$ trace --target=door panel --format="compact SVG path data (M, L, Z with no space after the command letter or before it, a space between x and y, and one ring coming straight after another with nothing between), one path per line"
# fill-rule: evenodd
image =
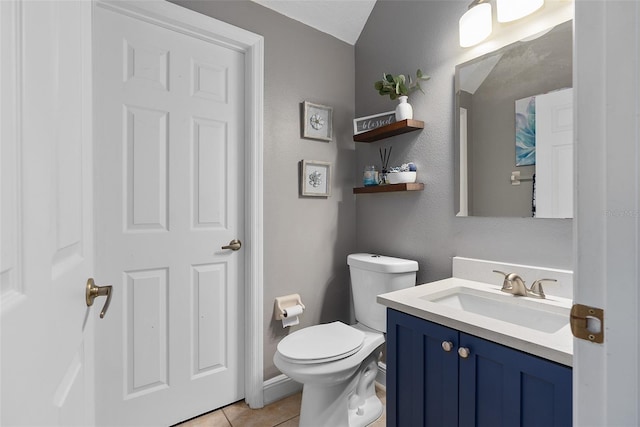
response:
M543 218L573 218L573 93L573 89L570 88L550 93L536 96L536 216Z
M244 398L243 249L238 252L220 249L234 239L244 240L244 175L244 54L127 15L98 2L95 12L95 49L100 53L95 60L96 168L96 241L97 271L114 285L113 316L98 329L98 361L106 367L98 372L98 424L113 425L135 424L169 425Z
M226 198L225 191L227 187L227 169L226 156L228 140L226 139L227 129L226 123L220 121L197 118L193 120L193 143L192 150L194 154L193 184L195 193L193 210L194 214L193 228L227 228L227 214L224 204Z
M123 294L123 307L125 307L125 329L124 334L127 339L125 346L125 357L128 362L126 366L127 390L125 398L130 398L136 395L154 390L163 389L168 386L168 324L167 302L168 286L168 268L125 272L126 278L126 283Z
M387 426L451 426L458 425L458 357L456 352L458 332L450 328L420 319L392 309L387 309ZM443 351L443 342L451 342L451 351Z
M167 167L168 133L168 112L124 105L125 115L124 132L126 132L126 147L124 152L126 167L121 171L124 173L123 180L126 184L126 209L127 215L126 232L133 232L141 230L154 231L167 231L168 201L168 171Z
M2 133L1 150L2 168L0 241L2 246L0 273L2 277L1 335L2 363L1 425L92 425L93 384L91 375L93 312L87 308L84 297L85 284L92 271L92 236L90 74L91 5L85 2L38 2L2 1L1 6L2 56Z
M225 285L227 281L226 264L220 263L206 265L192 266L192 286L193 297L192 318L194 327L193 354L193 366L191 375L200 376L216 370L223 369L227 364L226 355L223 347L217 344L224 341L228 326L226 320L226 306Z
M459 359L460 409L460 424L482 426L510 425L531 426L572 426L571 404L572 398L572 369L568 367L464 333L460 333L460 346L468 348L471 356Z

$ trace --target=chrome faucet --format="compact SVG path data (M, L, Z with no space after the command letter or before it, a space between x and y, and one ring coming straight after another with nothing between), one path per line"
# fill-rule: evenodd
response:
M522 278L518 274L514 273L507 273L496 270L492 270L496 273L502 274L504 277L503 285L501 291L512 294L516 296L528 296L528 290Z
M535 281L534 282L529 290L530 297L531 296L537 298L545 299L546 297L542 286L542 282L557 282L557 280L555 279L550 279L546 278L548 279L539 279Z
M530 289L527 288L522 278L517 273L510 273L508 274L494 269L493 272L501 274L504 276L503 287L502 285L501 291L517 296L527 296L535 298L545 299L546 296L542 287L542 281L558 282L556 279L537 279L532 285Z

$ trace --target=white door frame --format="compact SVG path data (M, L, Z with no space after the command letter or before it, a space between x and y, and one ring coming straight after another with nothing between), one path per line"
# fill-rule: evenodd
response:
M245 189L245 241L243 245L245 260L245 387L245 399L250 408L259 408L263 406L263 185L263 98L264 64L264 41L263 37L220 21L215 29L211 29L211 18L166 1L113 1L97 0L94 6L108 9L184 34L235 50L245 55Z
M574 339L573 422L575 426L611 426L638 425L640 421L640 332L640 288L640 181L640 106L640 3L636 1L577 0L575 4L574 97L576 186L574 231L575 263L574 302L604 309L604 344L594 344L580 339Z

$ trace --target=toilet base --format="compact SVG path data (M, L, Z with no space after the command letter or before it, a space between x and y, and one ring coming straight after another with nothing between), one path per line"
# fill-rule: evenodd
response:
M304 384L302 398L299 427L318 427L322 426L341 427L363 427L369 425L381 416L383 411L383 406L375 392L375 379L377 372L377 362L379 355L379 351L375 351L366 358L352 377L342 382L331 384L318 384L310 383Z
M364 405L362 406L364 410L360 416L357 409L349 410L349 427L364 427L369 425L379 418L382 414L384 409L383 405L379 398L375 394L367 398Z

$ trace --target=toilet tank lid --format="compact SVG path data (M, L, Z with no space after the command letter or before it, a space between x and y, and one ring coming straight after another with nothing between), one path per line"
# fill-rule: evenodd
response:
M366 270L384 273L402 273L418 271L418 263L413 260L409 260L367 253L348 254L347 261L349 266L361 269Z

